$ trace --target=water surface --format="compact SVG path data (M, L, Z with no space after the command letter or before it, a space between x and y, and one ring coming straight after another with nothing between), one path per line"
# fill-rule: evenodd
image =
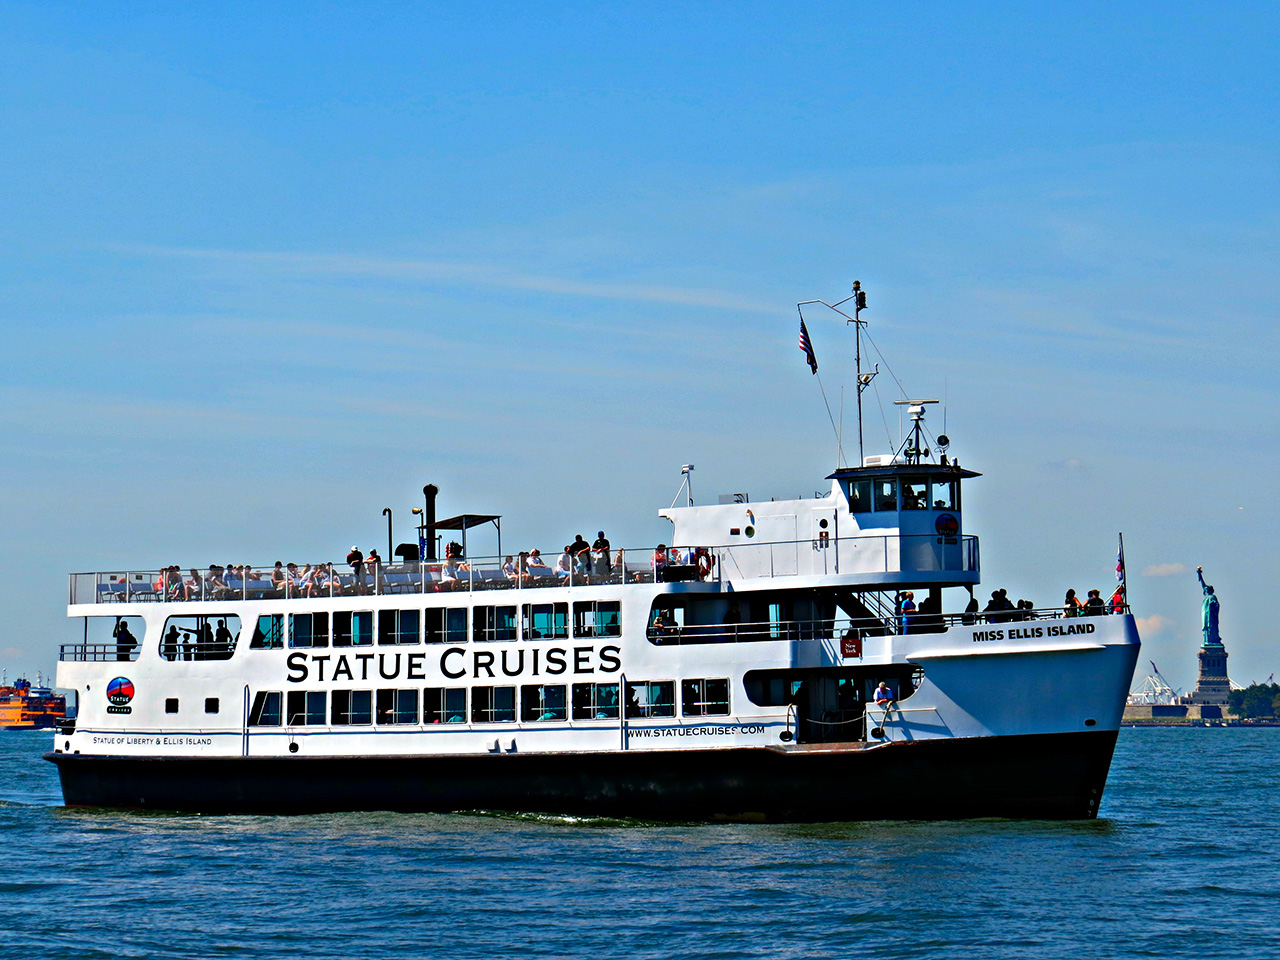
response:
M55 768L39 758L53 738L42 732L0 732L0 842L7 855L0 881L0 928L24 955L46 958L144 957L363 958L413 957L752 958L803 957L1205 957L1280 957L1280 729L1124 729L1098 821L1069 823L992 821L948 823L878 822L819 825L667 825L474 815L353 814L295 817L210 817L62 809ZM859 789L867 805L891 806L894 798Z

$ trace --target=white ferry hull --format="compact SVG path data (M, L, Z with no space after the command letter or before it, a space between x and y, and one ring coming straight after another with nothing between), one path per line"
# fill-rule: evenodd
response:
M115 757L48 753L47 758L57 764L67 805L226 813L305 813L378 810L429 812L496 810L664 821L768 821L801 822L998 817L1041 819L1096 818L1117 734L1113 729L1070 733L900 741L874 745L782 746L704 750L652 750L621 753L500 754L441 757L245 757L225 758Z

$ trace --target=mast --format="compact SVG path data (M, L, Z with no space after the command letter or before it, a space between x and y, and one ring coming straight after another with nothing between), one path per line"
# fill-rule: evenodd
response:
M867 321L861 321L859 317L861 310L867 307L866 293L862 289L860 281L854 280L851 295L833 304L820 299L797 302L802 324L804 320L802 306L812 304L820 304L831 309L855 325L855 359L859 452L858 467L862 466L865 458L864 447L862 404L862 393L878 373L878 363L874 370L864 374L861 369L860 328ZM850 300L854 300L855 314L851 316L839 308Z

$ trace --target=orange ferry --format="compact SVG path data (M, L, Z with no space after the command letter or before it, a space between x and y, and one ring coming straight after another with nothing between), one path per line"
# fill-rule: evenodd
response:
M13 730L54 728L66 715L66 698L55 694L51 688L43 686L33 686L29 680L18 678L12 686L0 684L0 729Z

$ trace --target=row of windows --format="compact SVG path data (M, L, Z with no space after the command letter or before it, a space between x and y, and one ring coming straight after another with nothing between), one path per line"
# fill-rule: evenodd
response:
M899 510L960 510L960 481L904 477L900 481L896 477L848 481L848 496L852 513L881 512L895 512Z
M425 643L464 644L468 637L468 607L432 608L375 611L344 611L263 615L258 618L250 645L254 648L301 648L373 645L375 633L379 645L399 645ZM476 606L471 611L471 635L475 641L515 641L519 635L527 640L566 639L570 637L570 605L566 603L530 603L518 608L514 605ZM620 637L620 601L589 601L572 603L572 636L576 638Z
M579 683L570 685L483 686L468 688L420 688L360 690L257 692L250 714L250 726L371 725L467 723L516 722L543 722L573 720L617 720L619 716L619 683ZM675 681L626 682L626 716L633 718L670 718L676 716ZM681 681L681 714L686 717L720 716L729 714L728 679L693 679Z

